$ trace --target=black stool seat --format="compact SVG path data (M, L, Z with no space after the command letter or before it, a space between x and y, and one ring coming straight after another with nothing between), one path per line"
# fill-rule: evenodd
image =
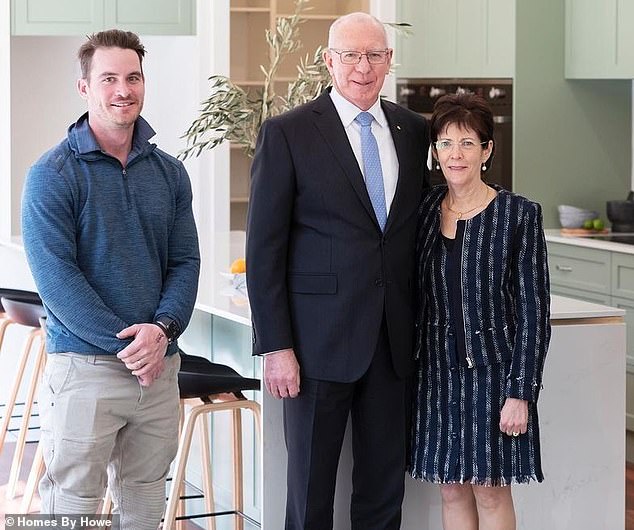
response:
M47 317L42 303L22 301L2 296L0 302L9 318L16 323L35 328L40 328L40 318Z
M14 300L32 303L41 305L42 303L41 299L38 293L35 292L22 290L5 288L0 288L0 312L5 312L4 307L1 301L2 297Z
M181 366L178 377L181 399L200 398L215 394L228 393L235 393L248 390L260 390L260 381L256 379L243 377L237 372L228 366L222 364L214 363L203 357L188 355L181 351Z

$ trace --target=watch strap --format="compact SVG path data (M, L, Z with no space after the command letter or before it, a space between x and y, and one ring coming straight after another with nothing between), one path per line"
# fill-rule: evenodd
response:
M177 322L177 321L165 315L160 315L162 316L157 317L153 323L159 327L165 334L168 340L168 343L172 343L180 334L180 327Z

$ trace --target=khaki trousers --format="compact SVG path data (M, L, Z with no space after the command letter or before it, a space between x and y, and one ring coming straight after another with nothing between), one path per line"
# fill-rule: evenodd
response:
M111 488L116 512L120 514L121 530L157 530L165 507L165 480L178 446L179 393L177 376L181 359L177 354L166 358L164 373L149 387L143 387L115 355L49 354L40 392L41 442L47 470L39 486L43 514L95 514L108 482Z

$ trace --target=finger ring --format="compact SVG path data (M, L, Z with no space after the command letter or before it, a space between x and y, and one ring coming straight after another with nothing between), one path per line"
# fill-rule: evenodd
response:
M513 431L512 434L513 437L518 437L520 433L518 432Z

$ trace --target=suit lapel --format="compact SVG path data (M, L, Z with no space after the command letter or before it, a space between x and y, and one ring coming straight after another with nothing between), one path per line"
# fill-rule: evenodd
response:
M350 144L345 130L328 92L324 92L315 102L313 110L315 118L314 123L325 141L329 146L364 207L378 228L378 224L359 165Z
M382 108L386 117L391 133L399 165L399 169L395 194L390 209L386 225L385 232L387 232L394 223L399 211L399 204L402 200L402 196L404 192L404 179L407 178L404 172L404 168L408 167L407 160L407 140L404 131L403 125L399 123L397 111L395 112L394 104L382 100Z

